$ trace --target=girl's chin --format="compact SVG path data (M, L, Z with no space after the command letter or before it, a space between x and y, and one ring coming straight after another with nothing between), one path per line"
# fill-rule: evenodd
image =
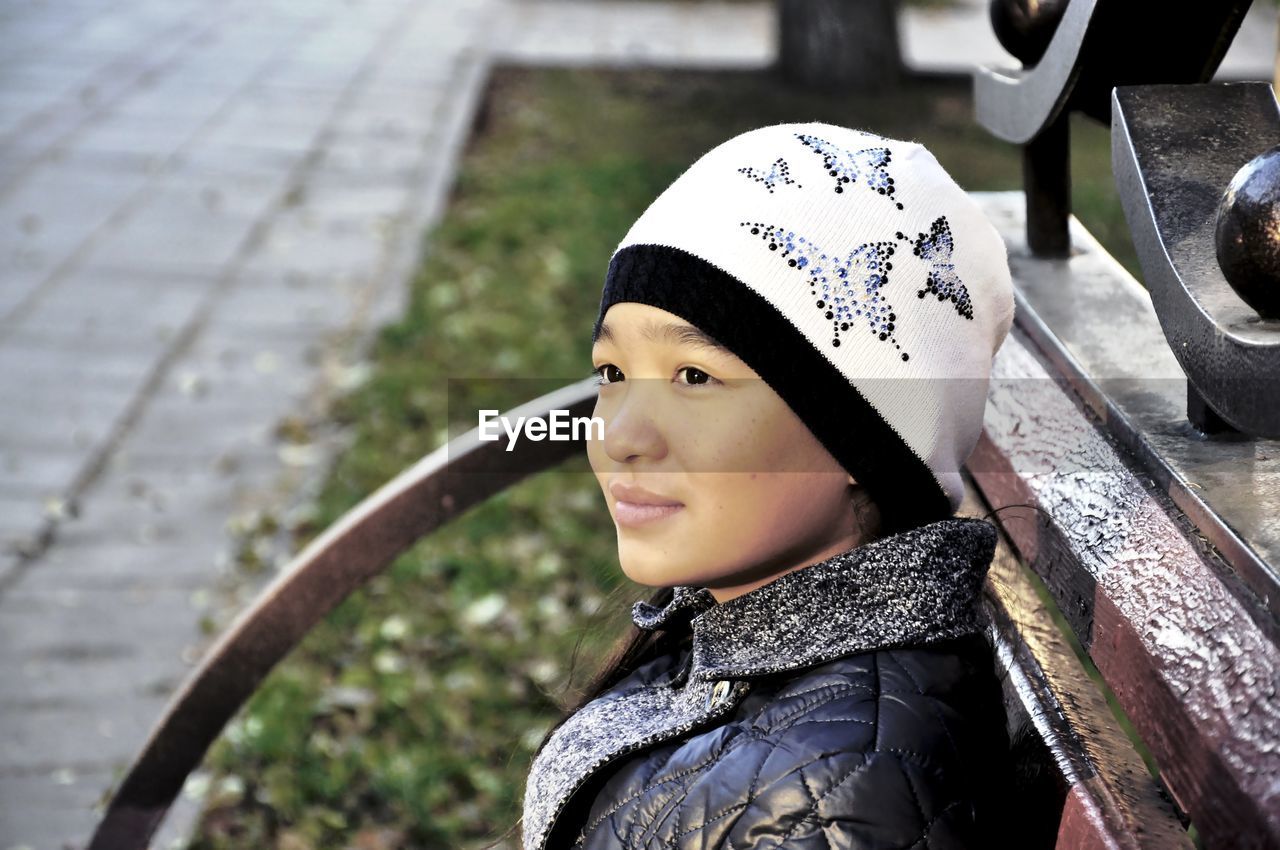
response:
M673 586L687 583L688 576L681 574L680 565L672 563L672 559L661 551L643 550L638 551L629 547L624 547L620 552L620 563L623 573L632 581L639 584L652 587Z

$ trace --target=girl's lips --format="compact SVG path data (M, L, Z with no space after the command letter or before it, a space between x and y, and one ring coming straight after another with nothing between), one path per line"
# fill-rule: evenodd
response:
M617 500L615 504L615 513L617 524L632 527L654 522L672 516L684 508L684 504L655 505L641 504Z

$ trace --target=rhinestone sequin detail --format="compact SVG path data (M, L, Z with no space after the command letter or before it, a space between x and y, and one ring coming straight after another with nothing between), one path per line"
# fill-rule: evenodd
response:
M829 175L835 179L834 188L835 193L843 193L845 185L856 185L861 184L893 201L898 210L903 210L903 204L895 199L895 180L889 173L893 153L886 147L870 147L855 151L850 151L818 136L799 133L795 135L801 142L823 158L823 164Z
M780 182L784 185L793 185L799 188L803 187L790 177L790 167L783 157L779 157L765 170L748 167L740 167L738 171L755 181L763 184L770 193L774 193L774 187Z
M790 266L807 276L815 308L832 323L832 347L840 347L841 333L860 326L901 351L901 344L893 337L897 315L882 289L888 284L895 244L891 241L864 243L841 255L829 254L810 240L792 230L761 222L741 222L740 226L750 228L751 234L757 235ZM902 350L903 361L910 359L908 353Z
M920 233L912 242L914 253L928 263L930 269L924 289L917 290L917 296L923 299L928 292L934 294L939 301L951 301L960 315L968 319L973 319L972 304L967 290L956 271L953 260L954 238L946 217L942 215L933 222L929 233ZM906 240L906 236L899 231L896 235L898 239Z

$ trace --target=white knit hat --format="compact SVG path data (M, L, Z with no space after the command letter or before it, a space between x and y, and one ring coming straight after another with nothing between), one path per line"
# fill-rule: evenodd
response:
M921 144L819 122L770 125L741 134L708 151L673 182L634 223L611 257L592 341L612 303L640 302L664 309L688 321L733 351L768 383L883 509L887 528L905 528L954 514L964 493L960 469L979 440L993 357L1012 326L1014 301L1005 243L977 205Z

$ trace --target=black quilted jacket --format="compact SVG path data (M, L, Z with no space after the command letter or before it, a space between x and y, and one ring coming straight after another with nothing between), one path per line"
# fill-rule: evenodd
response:
M767 848L888 850L1004 847L998 809L1008 789L1007 739L1002 695L979 603L982 582L995 550L996 528L981 519L951 518L888 537L790 573L720 606L705 588L679 587L665 609L637 602L632 617L641 628L690 631L680 648L642 665L559 727L534 759L525 793L523 827L524 848L763 850Z

